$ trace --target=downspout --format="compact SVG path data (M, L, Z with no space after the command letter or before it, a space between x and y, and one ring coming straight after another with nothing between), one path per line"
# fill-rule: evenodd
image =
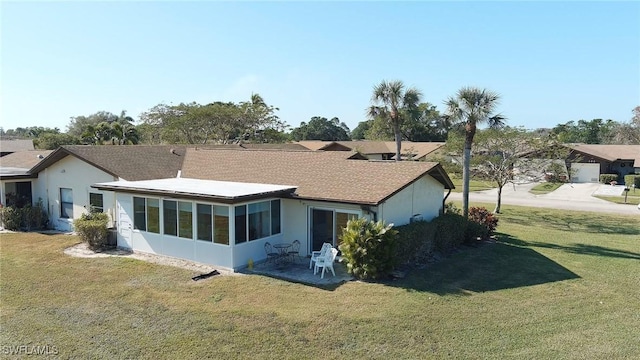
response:
M372 214L373 214L373 221L376 222L377 222L377 212L372 210L369 206L362 206L361 209L366 212Z
M445 207L446 203L446 201L452 191L452 189L448 189L448 192L444 198L442 202L442 207L440 211L440 215L442 215L444 212Z

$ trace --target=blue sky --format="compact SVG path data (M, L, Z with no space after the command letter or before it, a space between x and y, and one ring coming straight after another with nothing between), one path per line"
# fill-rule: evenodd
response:
M56 127L65 130L71 116L86 115L103 110L118 113L124 109L137 120L140 113L160 103L231 101L247 101L252 93L259 93L268 103L280 108L278 116L292 127L315 116L338 117L352 129L365 118L373 86L383 80L398 79L423 91L424 99L444 111L443 101L465 85L492 89L503 96L498 110L508 117L508 124L530 128L549 127L572 120L600 118L629 121L633 107L640 105L640 2L56 2L1 2L1 79L1 126L5 129L30 126Z

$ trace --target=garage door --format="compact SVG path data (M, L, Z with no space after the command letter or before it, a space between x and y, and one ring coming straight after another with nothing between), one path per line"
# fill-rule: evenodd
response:
M600 163L571 163L572 174L571 178L573 183L596 183L599 181L600 167Z

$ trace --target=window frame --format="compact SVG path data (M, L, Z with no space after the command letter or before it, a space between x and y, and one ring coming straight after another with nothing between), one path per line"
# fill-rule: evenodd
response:
M69 188L59 188L60 204L60 218L65 219L74 219L73 210L73 189ZM69 194L69 197L63 195L63 190L68 190ZM70 209L65 210L65 205L69 206L70 204ZM66 200L71 200L71 202L65 200L66 197Z
M89 192L89 211L92 212L97 212L104 213L104 195L103 193ZM100 200L101 206L95 206L92 197L94 196L99 196Z

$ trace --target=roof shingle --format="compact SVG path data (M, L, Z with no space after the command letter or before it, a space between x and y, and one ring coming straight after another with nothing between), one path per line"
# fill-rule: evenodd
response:
M296 194L299 198L377 205L426 174L432 173L448 188L453 186L437 163L423 162L394 162L355 160L347 159L355 153L331 152L247 150L243 151L228 150L187 149L181 177L210 180L272 184L287 184L297 186Z

